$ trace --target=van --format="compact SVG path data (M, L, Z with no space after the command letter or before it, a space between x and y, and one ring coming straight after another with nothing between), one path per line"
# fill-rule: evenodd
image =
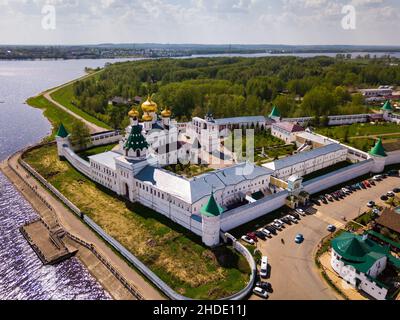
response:
M268 269L268 258L265 256L263 256L261 262L260 275L262 278L266 278L267 277Z

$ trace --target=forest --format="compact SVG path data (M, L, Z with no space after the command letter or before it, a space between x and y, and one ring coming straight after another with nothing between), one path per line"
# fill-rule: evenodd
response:
M126 115L131 106L125 105L109 105L108 101L117 95L129 100L140 96L144 101L149 93L160 107L168 106L172 109L174 117L179 121L187 121L194 116L202 117L208 112L212 112L215 118L249 115L268 115L273 105L277 105L283 117L316 116L362 113L368 112L368 108L364 103L362 95L356 93L356 89L379 86L383 84L400 85L400 66L395 58L375 58L347 59L340 55L334 58L320 56L312 58L284 57L243 58L239 57L147 60L119 63L107 66L103 72L73 84L71 103L93 116L115 128L125 127L127 120Z

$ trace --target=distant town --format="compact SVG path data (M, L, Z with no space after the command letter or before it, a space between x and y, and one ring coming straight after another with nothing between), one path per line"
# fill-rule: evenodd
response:
M53 59L102 59L125 58L137 57L152 58L187 57L194 55L237 54L321 54L332 53L343 54L348 57L349 53L356 53L361 56L368 54L380 53L384 53L390 56L391 54L400 53L400 46L358 46L324 45L302 46L280 45L232 45L172 44L150 44L109 44L87 45L53 45L49 46L45 45L4 45L0 46L0 60L30 60Z

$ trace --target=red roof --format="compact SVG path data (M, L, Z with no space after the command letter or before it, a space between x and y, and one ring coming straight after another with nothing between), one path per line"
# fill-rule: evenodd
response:
M292 122L280 122L273 125L281 129L291 133L298 132L302 132L306 130L303 127L296 123Z

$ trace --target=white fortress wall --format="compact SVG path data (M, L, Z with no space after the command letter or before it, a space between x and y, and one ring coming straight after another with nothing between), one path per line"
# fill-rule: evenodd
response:
M80 157L71 149L67 147L65 147L61 150L63 150L63 156L67 159L69 163L79 171L84 174L91 179L92 177L90 163L84 160Z
M370 159L341 169L320 177L304 182L304 190L311 194L314 194L334 186L367 174L371 171L374 164L374 159Z
M254 203L239 207L230 211L223 213L221 219L221 230L228 231L248 222L249 222L263 216L280 208L285 205L285 201L289 194L286 190L272 195L268 196Z
M386 159L385 165L391 165L400 163L400 150L399 150L392 152L388 152L387 155L388 155Z
M111 132L107 132L94 135L91 138L91 147L109 144L115 143L119 143L119 142L123 137L122 133L119 131L109 131Z

